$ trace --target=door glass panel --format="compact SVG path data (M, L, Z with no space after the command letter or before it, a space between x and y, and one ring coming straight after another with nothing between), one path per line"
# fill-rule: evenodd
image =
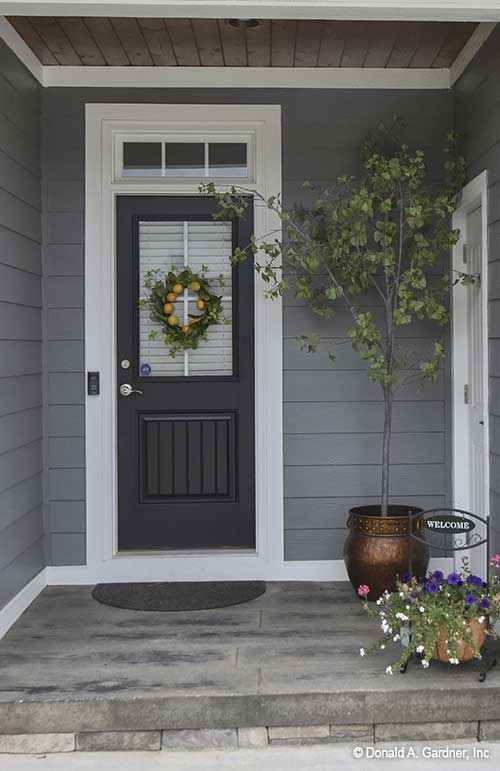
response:
M208 221L140 221L139 226L139 297L145 297L144 283L145 272L157 269L159 278L163 279L170 269L179 272L188 265L195 274L204 272L210 284L212 293L222 297L223 315L230 323L222 323L209 327L206 341L200 341L198 348L177 353L174 358L170 356L169 348L163 341L160 324L150 319L150 310L141 306L139 314L139 368L142 376L170 377L208 376L229 376L233 374L232 270L231 260L232 250L232 223ZM175 313L183 324L188 322L190 313L198 314L194 307L198 298L196 293L188 289L175 302ZM152 334L156 333L156 339L152 339Z
M209 176L214 177L247 177L248 172L247 167L247 147L246 143L230 142L232 143L223 142L225 143L209 143Z
M172 142L165 145L165 176L182 177L197 177L204 176L205 172L205 147L204 143L186 143L182 142L176 143Z
M162 175L161 143L141 142L125 142L123 145L123 176L145 177L160 176Z

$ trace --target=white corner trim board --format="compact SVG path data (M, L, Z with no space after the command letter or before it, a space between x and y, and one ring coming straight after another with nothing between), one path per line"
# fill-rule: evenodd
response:
M498 0L101 0L8 0L1 3L1 10L5 15L72 16L150 17L211 18L334 19L384 20L485 21L500 21L500 9Z

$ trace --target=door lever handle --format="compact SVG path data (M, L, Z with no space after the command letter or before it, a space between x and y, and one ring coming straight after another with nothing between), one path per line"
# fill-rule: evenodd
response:
M122 385L121 385L119 390L121 395L125 397L127 397L134 393L142 396L144 392L138 389L134 389L130 384L124 384Z

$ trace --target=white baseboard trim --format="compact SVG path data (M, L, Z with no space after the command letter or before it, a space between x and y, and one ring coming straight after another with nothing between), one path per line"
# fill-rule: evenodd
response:
M0 612L0 640L29 606L43 590L47 584L46 569L42 569L14 598L10 600Z
M155 581L174 580L172 581L237 580L295 581L348 581L344 560L320 560L316 561L291 561L273 565L252 566L252 572L243 571L239 574L221 569L220 575L201 570L195 575L191 569L184 571L182 562L171 566L170 575L166 576L165 571L157 572L152 568L149 576L141 574L135 580L144 581L148 580ZM117 558L115 565L109 567L104 574L88 566L59 566L46 568L47 585L91 585L101 582L114 583L131 580L130 566L120 570L120 562ZM441 569L444 573L454 570L454 558L437 557L430 560L430 570Z
M98 578L93 572L89 566L85 565L79 566L49 566L46 568L47 582L47 586L82 585L92 585L106 579Z
M291 562L286 562L275 565L252 565L252 571L244 570L228 570L222 567L220 574L201 570L194 575L192 568L183 570L184 564L180 560L170 564L170 570L158 570L152 565L149 575L136 575L136 581L160 581L171 580L176 581L245 580L288 581L348 581L343 560ZM130 565L120 565L119 557L104 573L87 566L59 566L47 568L47 585L89 585L101 582L113 583L131 580Z

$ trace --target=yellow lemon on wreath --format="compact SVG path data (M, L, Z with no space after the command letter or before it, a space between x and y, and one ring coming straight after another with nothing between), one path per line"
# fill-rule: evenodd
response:
M170 315L167 320L167 322L170 326L174 326L178 325L179 322L177 317L174 315Z
M194 292L199 292L200 288L201 290L201 286L200 282L196 281L192 281L194 282L191 282L190 287Z
M173 292L168 292L166 296L166 300L171 303L173 303L175 302L177 298L177 294L176 293L172 291Z
M188 333L189 331L189 325L185 325L183 326L182 327L182 332L184 333Z
M172 303L166 303L163 307L164 313L168 315L172 313L174 309L174 307Z
M196 304L196 305L199 310L203 310L205 308L206 304L205 300L199 299Z
M184 288L182 284L178 283L176 283L173 288L173 293L174 291L177 295L182 293L184 290Z

